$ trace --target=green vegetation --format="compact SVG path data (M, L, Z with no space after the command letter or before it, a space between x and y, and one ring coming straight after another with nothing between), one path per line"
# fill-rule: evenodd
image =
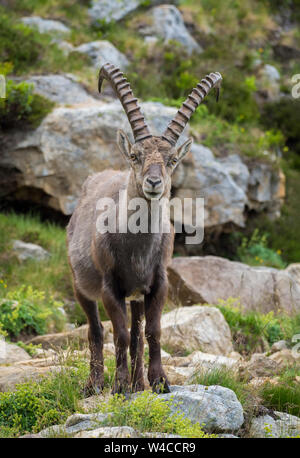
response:
M87 362L81 360L71 354L68 358L61 362L64 368L58 372L54 372L37 382L30 381L30 382L17 385L14 391L0 393L0 437L12 437L31 432L38 431L53 424L62 423L70 415L79 409L78 402L82 395L82 391L89 371Z
M190 420L183 417L184 414L172 413L171 406L172 401L165 401L156 394L146 391L131 400L125 400L124 395L116 395L110 398L107 402L102 404L100 410L103 412L111 412L114 414L107 423L111 426L130 426L142 432L160 432L178 434L187 437L194 437L203 438L214 437L214 435L206 434L199 423L193 424Z
M265 233L261 235L258 229L255 229L251 236L251 238L243 237L240 245L237 250L237 254L241 262L254 266L264 265L265 266L273 267L278 269L282 269L286 267L286 263L282 259L281 254L281 250L276 251L272 249L267 246L268 237L269 236Z
M7 285L8 290L13 290L17 288L21 285L29 285L35 290L44 291L47 297L52 295L57 301L62 301L67 297L73 298L71 281L66 252L66 236L65 229L51 223L42 223L39 217L27 215L19 215L12 213L8 214L0 214L0 230L1 234L0 245L0 255L1 277ZM26 262L20 263L12 251L12 242L15 238L26 242L38 244L51 253L51 256L46 260L37 262L34 260L27 260Z
M29 84L25 82L16 83L12 80L8 79L6 82L6 98L0 99L0 129L4 130L11 128L37 127L43 118L51 111L54 106L54 103L43 97L33 93L33 84Z
M44 334L48 331L61 331L66 320L60 309L63 304L54 300L52 296L46 299L44 291L35 290L30 286L22 286L14 291L6 292L6 289L0 292L0 320L2 329L12 338L19 335Z
M246 379L242 379L237 373L231 370L224 368L217 368L219 369L214 369L204 372L198 372L193 379L193 383L200 384L206 386L218 385L230 389L234 391L238 399L241 403L245 412L249 412L253 410L255 406L253 404L253 390L250 389Z
M264 350L265 347L272 344L277 341L283 339L291 342L292 336L300 332L300 314L295 317L291 317L279 311L275 316L274 311L266 314L256 311L243 311L239 300L234 298L230 298L226 301L220 300L217 306L224 316L231 330L232 336L236 351L246 354L260 350Z
M29 344L27 344L21 341L16 342L16 344L22 348L32 357L36 356L37 354L37 349L41 349L43 347L39 344L40 345L35 345L31 343Z
M300 416L300 383L294 378L299 375L299 369L292 368L283 372L279 378L278 384L268 382L262 385L259 391L259 395L262 399L262 403L267 407L274 410L286 412L292 415Z

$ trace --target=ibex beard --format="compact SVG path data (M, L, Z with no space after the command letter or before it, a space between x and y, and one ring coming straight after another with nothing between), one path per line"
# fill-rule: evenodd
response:
M103 330L96 301L101 299L108 315L112 322L116 355L116 370L113 393L121 393L144 390L143 353L144 349L142 324L145 317L145 334L149 347L148 381L155 392L170 392L169 384L161 362L160 333L160 322L162 310L167 298L168 285L167 274L167 267L173 253L174 232L172 228L168 231L142 232L120 231L103 233L97 230L97 219L100 213L96 203L103 198L113 199L117 213L124 212L124 207L120 201L120 191L124 191L128 199L143 198L147 201L146 212L151 223L151 204L153 200L169 199L170 195L172 174L179 163L190 150L193 139L189 139L177 148L175 144L192 114L208 92L214 87L219 88L222 76L218 73L212 73L204 78L191 93L162 136L152 136L149 130L128 82L121 71L109 63L101 68L99 75L99 92L104 78L108 80L116 91L126 113L133 132L135 143L132 145L125 133L120 130L117 137L119 147L130 167L130 172L108 170L88 177L84 184L81 197L67 227L69 263L72 271L75 296L86 313L89 326L88 338L91 355L89 379L86 386L86 394L99 393L104 387L103 340ZM126 297L130 297L131 319L131 331L127 328ZM129 374L127 359L128 346L130 350L131 364L131 373ZM125 207L126 217L130 217L131 210Z

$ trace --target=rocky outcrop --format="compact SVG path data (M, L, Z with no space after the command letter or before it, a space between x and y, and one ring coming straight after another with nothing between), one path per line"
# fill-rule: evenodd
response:
M198 422L203 425L205 430L215 432L232 432L238 430L244 422L243 409L234 392L230 389L219 386L208 386L198 385L176 386L171 386L171 393L167 394L161 395L162 399L170 400L172 405L171 410L175 412L183 413L185 417L190 419L193 423Z
M6 136L1 146L0 163L0 171L4 177L10 176L9 181L1 179L0 196L6 199L13 199L15 194L18 200L31 200L69 215L73 212L81 191L82 184L88 175L110 168L121 169L127 168L116 144L116 133L118 128L122 128L131 136L129 124L119 101L110 99L106 102L95 99L70 75L47 75L43 76L32 76L26 80L34 84L34 91L61 105L73 105L56 107L43 121L38 129L27 133L15 132ZM247 208L263 211L272 216L277 215L284 196L284 176L270 165L257 162L248 167L237 154L221 159L216 158L210 149L194 144L191 153L176 170L173 180L173 196L182 199L186 197L203 197L205 204L205 227L220 232L220 228L233 223L238 226L245 226ZM170 120L176 114L176 109L156 102L147 102L140 105L154 134L161 134ZM187 126L182 138L183 142L190 130Z
M183 307L175 309L169 313L163 314L161 321L161 343L174 352L181 353L185 351L191 351L198 350L216 355L229 355L233 350L230 329L222 314L218 309L213 307L194 306L192 307Z
M13 251L16 255L17 257L20 262L25 261L29 259L34 259L32 260L40 261L48 259L50 257L50 253L38 245L30 243L26 243L20 240L15 240L13 243Z
M124 70L128 67L129 63L127 57L116 48L113 44L108 41L104 40L92 41L94 42L85 43L75 48L74 47L74 51L84 54L88 55L90 58L94 67L98 69L108 62Z
M147 26L145 26L139 31L146 36L154 36L163 39L166 44L171 40L180 43L188 54L192 54L194 52L203 52L201 47L190 34L185 25L180 11L174 5L164 5L153 8L147 15Z
M30 27L37 28L40 33L51 33L56 35L54 36L65 36L71 34L71 29L61 22L56 20L46 19L36 16L32 16L30 17L24 17L21 19L24 24Z
M93 102L95 99L84 89L82 85L78 83L75 76L70 74L59 75L55 74L51 75L34 75L26 79L26 82L34 85L34 93L38 94L58 104L63 104L72 105Z
M230 297L238 298L244 310L257 310L263 313L281 310L291 314L300 311L300 288L288 271L265 267L251 267L245 264L213 256L199 257L180 257L174 258L168 270L169 282L169 296L174 303L186 306L201 303L217 304L219 299L226 300Z

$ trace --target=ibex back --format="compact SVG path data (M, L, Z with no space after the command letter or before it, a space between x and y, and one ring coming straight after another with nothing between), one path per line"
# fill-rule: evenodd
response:
M89 326L89 344L91 355L89 379L86 388L87 393L102 391L104 385L103 346L103 330L96 301L101 298L106 311L112 322L116 355L116 371L113 393L144 390L142 321L145 314L145 333L149 346L149 358L148 379L154 391L169 392L169 384L161 364L160 333L160 322L162 310L167 297L168 284L167 277L167 266L173 251L173 232L143 233L122 232L117 229L115 233L97 231L97 220L99 213L97 206L98 199L111 198L115 202L117 217L122 209L119 197L122 190L127 193L127 200L137 197L145 198L147 211L151 221L151 201L170 197L171 177L175 168L191 148L192 138L188 140L176 149L176 142L194 111L213 87L219 88L222 77L219 73L211 73L194 88L161 137L151 135L129 83L119 69L110 64L105 64L101 69L99 75L99 93L104 78L110 82L121 102L126 113L134 135L135 143L131 144L124 131L118 131L118 145L130 166L130 171L124 172L109 170L88 177L83 186L82 195L67 228L69 262L72 270L75 295L86 314ZM128 331L125 298L137 293L142 294L143 300L130 300L131 314L131 332ZM131 377L127 366L127 350L130 345ZM131 210L126 210L128 216Z

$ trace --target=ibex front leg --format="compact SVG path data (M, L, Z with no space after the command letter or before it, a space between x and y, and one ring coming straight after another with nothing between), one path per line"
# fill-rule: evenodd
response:
M75 295L78 301L86 313L89 326L88 334L89 346L91 355L90 364L90 374L89 379L85 388L84 393L88 396L95 393L99 394L102 390L104 386L104 381L103 348L103 327L100 320L97 303L88 299L75 287Z
M118 393L125 393L129 391L129 372L127 362L127 352L130 339L127 327L127 322L125 297L122 297L117 288L113 284L112 282L105 282L102 292L102 300L108 315L112 322L113 328L115 349L116 353L116 373L114 385L112 392L113 394Z
M148 376L149 382L154 392L162 392L166 393L170 392L169 385L167 378L162 367L161 358L160 336L161 332L160 324L162 309L167 297L168 284L167 283L166 275L158 275L152 288L151 293L145 296L145 315L146 321L145 332L149 347L149 363Z
M143 361L144 345L142 329L142 323L144 312L144 301L130 301L131 311L131 329L130 344L131 366L131 383L133 392L138 391L144 391L144 386Z

